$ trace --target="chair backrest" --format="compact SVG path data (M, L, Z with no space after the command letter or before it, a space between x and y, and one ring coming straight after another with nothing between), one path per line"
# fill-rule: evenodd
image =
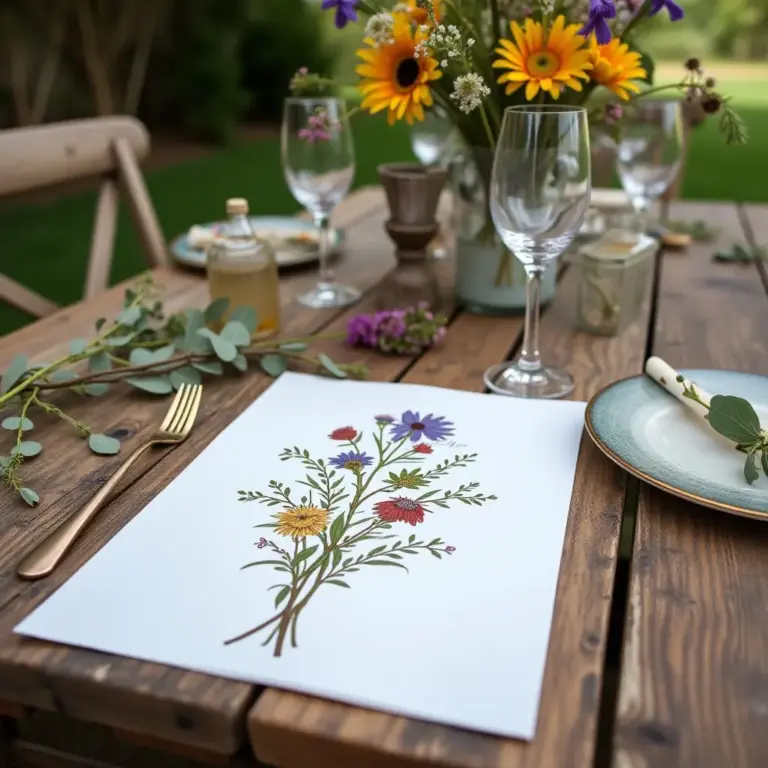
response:
M0 198L62 183L92 177L101 177L83 297L90 298L106 289L110 275L119 204L119 184L124 192L149 265L160 266L169 264L165 240L138 164L148 156L150 144L149 134L142 123L129 115L63 122L49 125L0 131ZM38 318L57 310L57 304L0 273L0 298Z

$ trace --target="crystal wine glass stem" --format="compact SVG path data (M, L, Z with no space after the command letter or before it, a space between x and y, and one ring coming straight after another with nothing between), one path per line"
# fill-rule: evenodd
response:
M314 216L314 222L318 229L319 277L319 281L321 285L328 285L333 283L335 279L334 271L330 268L328 262L330 237L329 228L330 221L328 215L323 213L316 213Z
M539 333L541 282L542 268L538 266L526 266L527 281L526 286L526 308L523 343L518 362L519 367L524 370L533 372L542 368L539 349Z
M635 214L635 228L637 233L644 234L647 232L650 222L650 216L652 200L644 195L642 196L636 196L631 199Z

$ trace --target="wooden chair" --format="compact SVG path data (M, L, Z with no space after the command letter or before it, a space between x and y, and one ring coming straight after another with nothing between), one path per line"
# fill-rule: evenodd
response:
M138 164L149 154L150 138L143 124L128 115L65 122L35 127L0 131L0 197L22 193L53 185L96 176L102 177L96 209L83 297L90 298L105 290L109 282L118 214L120 184L128 202L149 266L162 266L170 264L165 240ZM58 308L55 303L0 273L0 299L36 317L46 316Z

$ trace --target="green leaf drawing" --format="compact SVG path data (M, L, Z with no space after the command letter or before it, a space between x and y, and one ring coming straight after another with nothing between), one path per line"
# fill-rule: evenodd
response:
M251 563L245 565L241 567L241 570L252 567L263 565L267 565L284 566L284 563L282 561L272 560L267 560L265 561L255 561Z
M19 430L20 427L22 431L28 431L34 428L33 422L27 417L22 418L17 416L12 416L4 419L0 425L3 429L15 431Z
M224 362L231 362L237 357L238 353L237 347L231 342L223 338L207 328L200 328L197 332L198 336L202 336L210 341L214 352L218 358Z
M371 560L365 562L365 565L388 566L392 566L401 568L408 571L407 567L401 563L383 560Z
M242 306L235 308L229 316L229 322L239 322L246 328L249 334L251 334L255 332L258 326L258 319L257 314L254 308L249 306Z
M350 585L345 582L345 581L338 579L328 579L325 583L339 586L347 588L350 588Z
M298 553L291 563L295 566L298 565L309 558L317 551L318 547L317 545L307 548Z
M208 323L216 323L221 320L229 307L229 299L226 297L220 297L211 302L204 312L204 320Z
M23 355L17 355L11 361L8 367L4 373L0 382L0 394L4 394L9 391L14 384L16 384L26 371L28 366L28 359Z
M283 373L288 368L288 361L284 356L277 354L266 354L259 359L261 367L268 375L276 377Z
M707 417L711 425L719 434L736 443L753 443L761 439L761 431L759 418L750 403L742 398L728 395L715 395L711 400L709 413Z
M112 455L117 454L120 450L120 442L115 438L99 433L89 435L88 443L91 450L95 453L101 455Z
M749 453L746 458L744 468L744 475L747 482L751 485L759 478L759 474L757 466L755 454L753 453Z
M323 353L319 353L317 356L318 360L327 371L338 378L347 378L347 374L336 365L328 356Z
M35 491L31 489L23 486L20 490L20 494L25 502L30 506L33 506L39 502L39 495Z
M330 541L334 544L338 542L343 532L346 519L346 515L342 513L336 517L331 526L330 531Z
M173 387L169 376L147 376L145 377L133 377L126 379L127 383L136 388L152 394L165 395L173 391Z
M11 453L14 454L19 454L25 457L33 457L39 454L42 450L42 446L39 442L33 441L23 441L12 448Z
M276 609L287 597L290 593L290 586L285 586L278 592L275 598L274 605Z

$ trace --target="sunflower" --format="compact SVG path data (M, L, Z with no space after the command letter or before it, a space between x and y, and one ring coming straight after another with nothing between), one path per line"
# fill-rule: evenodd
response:
M410 16L413 21L420 25L428 25L431 23L429 13L425 3L419 4L419 0L406 0L406 4ZM434 21L439 24L441 19L441 0L433 0L432 6L433 8Z
M360 106L373 114L387 109L389 125L404 117L409 124L424 119L424 108L433 105L433 99L429 83L442 77L437 60L422 52L416 47L426 39L427 33L417 27L414 31L408 16L398 12L394 17L391 42L379 46L371 37L363 41L370 47L356 51L358 55L364 62L356 70L363 80L359 87L364 98Z
M501 57L493 62L492 67L510 70L498 78L498 83L506 83L505 94L510 95L525 85L525 98L529 101L536 97L540 89L556 99L566 87L581 92L582 86L578 79L590 80L586 71L592 68L592 57L583 37L579 35L580 25L576 24L565 26L565 16L559 15L548 31L541 23L527 18L524 27L513 21L510 26L515 42L502 38L499 42L501 47L494 49Z
M630 50L628 45L617 38L613 38L606 44L600 45L594 35L590 37L590 53L592 57L593 68L590 74L593 80L599 84L609 89L623 100L629 100L631 91L636 93L640 91L640 86L633 80L646 80L647 72L642 66L641 54Z
M278 516L278 523L275 530L280 535L289 536L295 539L318 535L327 528L329 511L313 506L302 505L297 507L283 511Z

